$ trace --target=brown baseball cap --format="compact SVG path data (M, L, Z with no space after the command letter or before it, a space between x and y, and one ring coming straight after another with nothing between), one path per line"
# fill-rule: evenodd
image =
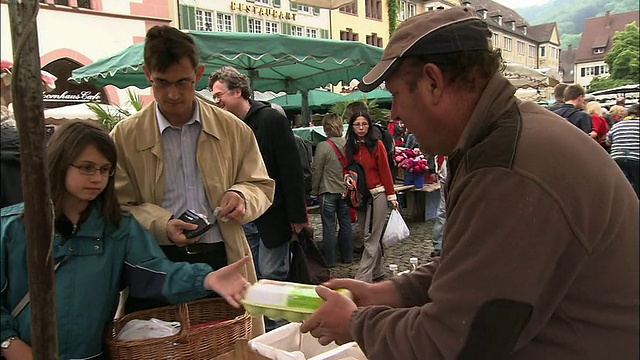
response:
M360 90L367 92L377 88L386 78L392 74L400 63L399 59L411 56L428 55L476 50L490 50L489 40L491 33L486 24L465 7L455 7L449 9L431 11L414 16L405 21L396 29L383 53L382 60L367 74L363 78L359 85Z

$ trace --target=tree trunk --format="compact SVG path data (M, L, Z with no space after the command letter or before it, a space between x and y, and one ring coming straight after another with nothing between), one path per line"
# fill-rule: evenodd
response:
M52 249L53 230L52 225L52 208L50 199L45 152L45 132L42 96L43 89L40 65L36 18L39 5L38 0L10 0L9 5L10 23L13 49L12 88L13 107L19 133L22 181L25 206L25 221L29 278L31 324L33 359L44 360L58 359L58 349Z

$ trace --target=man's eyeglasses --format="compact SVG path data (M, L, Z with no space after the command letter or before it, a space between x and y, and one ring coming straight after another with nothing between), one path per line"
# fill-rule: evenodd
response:
M216 103L220 102L221 97L225 94L232 90L233 89L229 89L227 90L222 92L218 92L218 93L212 95L212 99L214 103Z
M171 86L175 86L177 90L185 90L191 87L195 82L194 80L190 79L185 79L179 80L175 82L171 82L163 79L153 80L153 79L149 81L155 86L162 89L167 89L171 87Z
M110 177L114 175L116 171L116 169L110 165L106 165L99 168L89 164L80 164L82 165L69 164L74 167L77 168L82 175L91 176L95 175L99 171L101 176L106 176Z

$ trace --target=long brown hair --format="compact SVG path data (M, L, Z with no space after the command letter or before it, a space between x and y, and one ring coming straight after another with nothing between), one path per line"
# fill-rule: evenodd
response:
M62 215L62 200L67 193L66 186L66 179L68 168L87 146L92 145L110 162L112 167L116 169L117 159L116 145L101 125L93 121L81 120L66 122L57 128L50 140L47 148L49 173L49 180L51 195L57 219ZM110 176L104 190L91 202L94 206L100 203L102 216L104 222L119 226L121 211L115 192L114 176Z

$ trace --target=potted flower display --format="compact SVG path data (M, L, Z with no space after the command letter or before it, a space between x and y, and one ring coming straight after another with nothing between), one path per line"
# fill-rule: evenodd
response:
M412 149L400 147L396 147L395 154L395 160L399 168L403 169L404 173L404 181L405 185L413 185L417 189L422 188L425 181L425 176L428 171L427 161L424 155L417 149Z

